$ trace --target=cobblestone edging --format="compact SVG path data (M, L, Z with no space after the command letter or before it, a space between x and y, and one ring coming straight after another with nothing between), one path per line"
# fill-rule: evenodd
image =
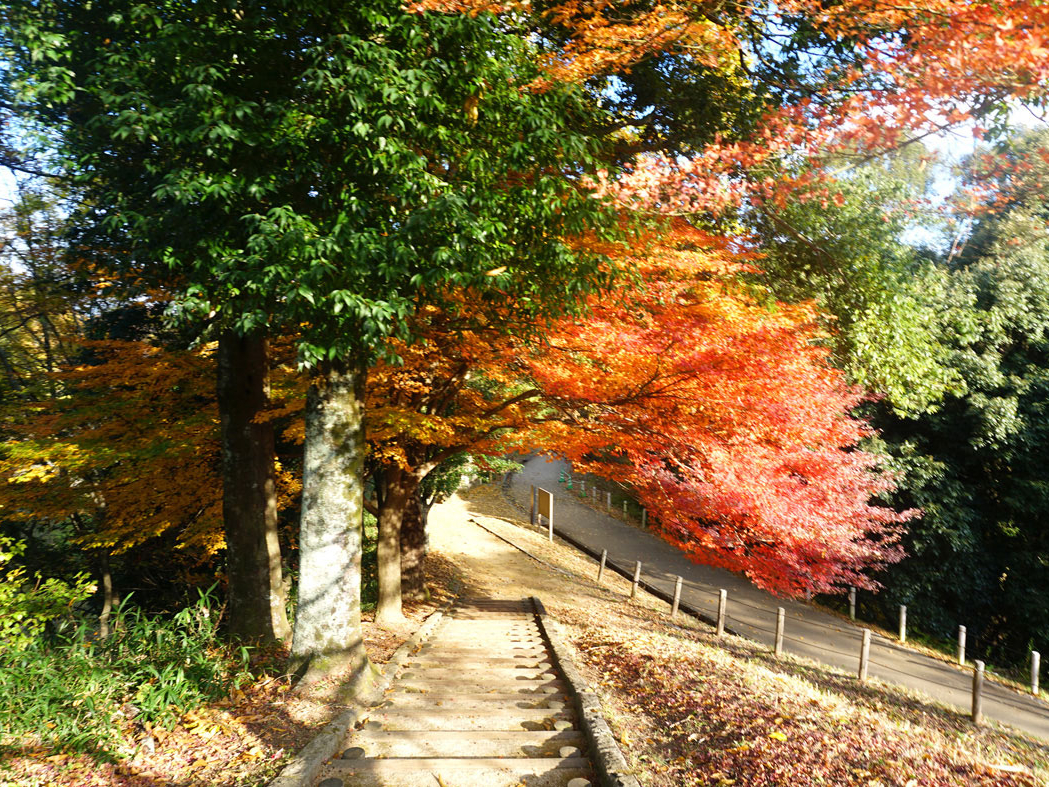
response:
M298 754L294 755L268 787L307 787L312 784L323 765L334 756L350 730L368 709L348 709L326 725ZM382 668L376 691L380 696L388 687L393 676L414 650L426 640L443 618L445 613L455 602L454 598L439 610L432 612L413 634L397 648L389 660Z
M602 713L600 701L576 666L554 619L550 618L539 598L532 597L539 625L558 665L570 686L575 699L577 714L589 744L590 758L602 781L603 787L640 787L639 781L633 774Z

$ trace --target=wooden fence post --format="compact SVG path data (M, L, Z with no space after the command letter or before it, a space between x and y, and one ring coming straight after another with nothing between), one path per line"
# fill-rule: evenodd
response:
M849 594L849 610L850 620L856 621L856 587L850 587Z
M597 583L600 584L601 583L606 564L607 556L607 548L602 551L598 572L597 579Z
M774 653L776 657L782 657L785 623L785 609L779 606L777 614L777 620L775 636Z
M1039 694L1040 664L1040 652L1032 650L1031 653L1031 690L1032 694L1037 695Z
M678 613L683 580L681 576L676 576L675 588L671 611L671 616L672 618L676 617Z
M902 644L906 642L907 632L907 609L906 605L899 605L899 640Z
M967 634L965 625L960 625L958 629L957 658L960 665L965 665L966 647L966 636Z
M623 499L622 504L623 513L624 521L627 517L627 511L628 507L627 500Z
M531 485L531 504L530 523L534 526L537 522L537 489L535 485Z
M610 491L606 491L606 509L608 513L611 513L611 508L612 496Z
M862 639L858 674L859 680L866 681L868 676L869 660L869 654L871 638L871 633L869 629L864 629Z
M630 596L631 600L635 598L638 590L641 571L641 561L636 561L634 574Z
M641 522L642 528L647 527L647 509L642 509L642 515Z
M719 637L724 634L725 623L727 602L727 590L723 589L720 589L716 631L716 635Z
M978 726L982 723L982 694L984 679L985 666L984 662L976 659L973 677L972 698L972 709L971 714L973 723Z

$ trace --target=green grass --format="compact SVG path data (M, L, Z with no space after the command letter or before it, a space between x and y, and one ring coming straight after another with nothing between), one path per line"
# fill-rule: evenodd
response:
M4 721L0 736L0 751L35 746L58 752L90 752L107 761L120 757L121 727L130 717L143 724L171 727L185 712L224 695L250 679L248 648L230 646L219 639L211 592L202 592L198 601L169 619L148 616L124 603L116 613L113 634L104 640L91 636L86 623L52 643L39 639L23 649L0 654L0 716Z

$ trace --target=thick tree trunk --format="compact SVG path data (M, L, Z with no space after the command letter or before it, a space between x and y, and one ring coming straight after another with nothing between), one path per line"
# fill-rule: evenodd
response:
M360 620L361 557L363 522L363 469L366 450L364 427L364 369L351 368L341 361L322 365L308 392L305 419L305 442L300 539L300 576L292 655L293 669L306 669L303 681L308 684L334 673L350 674L356 696L363 696L372 686L376 674L364 648Z
M286 612L277 526L273 428L271 422L257 422L256 418L269 402L267 340L257 334L242 337L228 330L220 336L218 352L218 396L222 435L223 516L227 548L229 625L231 634L242 639L267 642L287 639L291 634Z
M401 528L405 507L416 484L411 476L399 467L388 467L383 472L383 491L379 506L377 551L378 597L375 618L376 625L388 628L403 623L401 563Z
M406 501L401 526L400 542L401 548L401 581L402 593L406 599L423 600L426 596L424 565L428 550L428 542L422 505L417 487Z

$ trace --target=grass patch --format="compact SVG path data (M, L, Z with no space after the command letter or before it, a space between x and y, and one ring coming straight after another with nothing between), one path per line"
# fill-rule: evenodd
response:
M25 648L0 655L0 718L5 719L0 739L0 754L29 746L56 752L87 752L105 762L121 757L122 729L131 721L141 726L170 728L182 715L208 701L226 695L252 677L248 667L249 649L229 646L218 639L214 600L209 592L202 592L198 601L169 619L148 616L124 603L116 612L113 635L101 640L92 636L86 623L52 642L39 638Z

